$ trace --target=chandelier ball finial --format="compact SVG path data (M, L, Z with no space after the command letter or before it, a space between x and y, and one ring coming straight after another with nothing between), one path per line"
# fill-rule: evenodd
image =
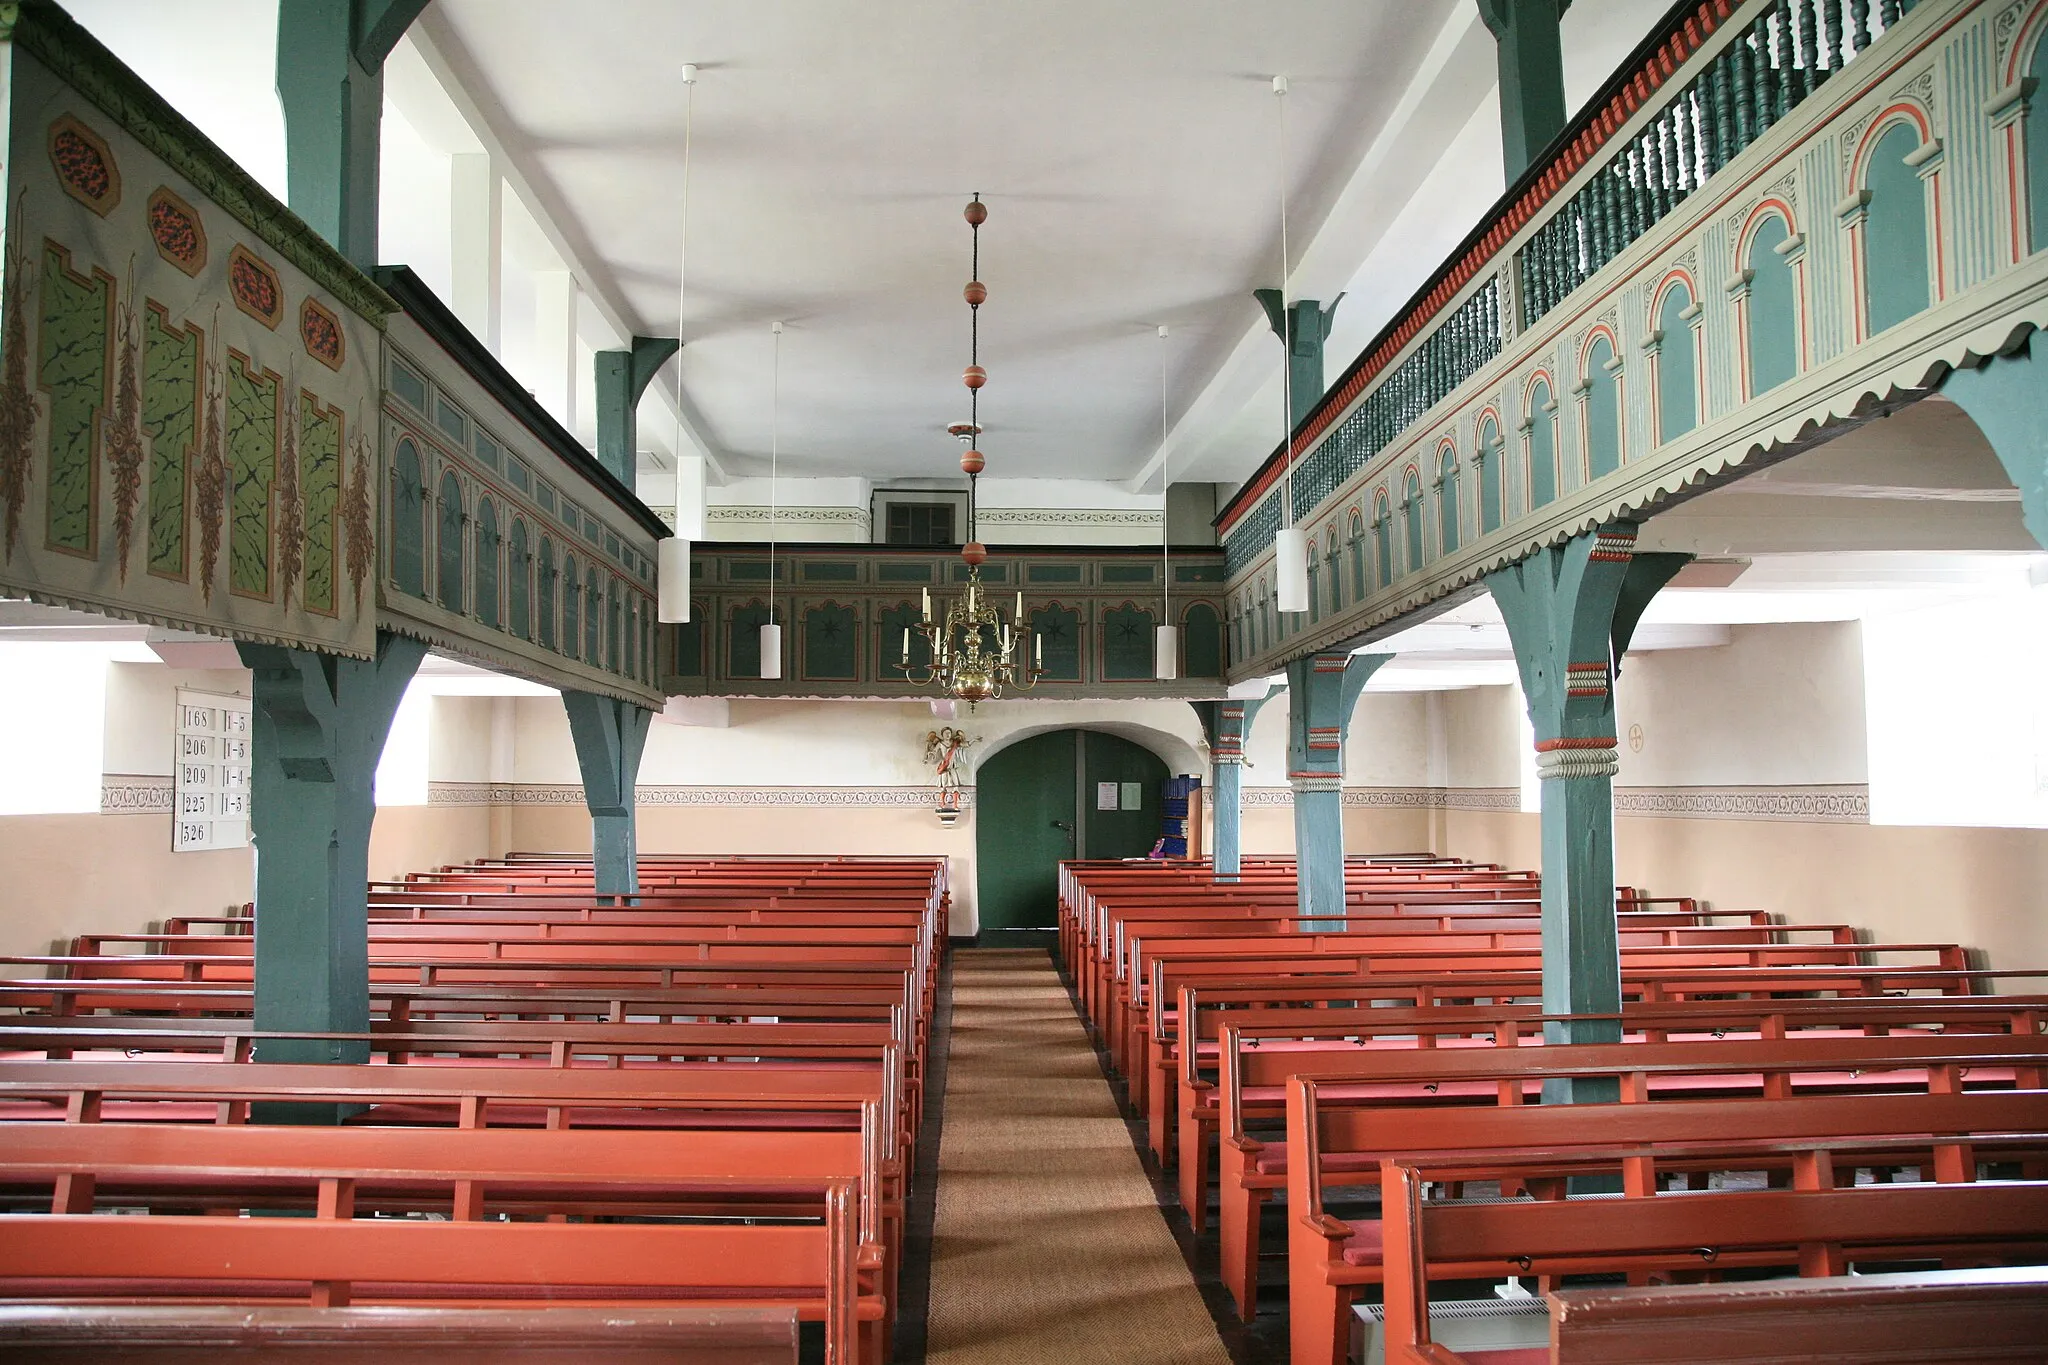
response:
M961 468L967 475L978 475L985 467L985 459L983 453L977 449L969 447L963 454L960 461Z
M984 386L987 380L987 373L984 367L978 364L974 364L965 368L963 372L963 381L968 388L977 390Z
M977 567L987 560L988 553L984 543L977 541L970 541L961 548L961 559L971 566Z
M988 294L986 286L980 280L972 280L964 287L963 296L970 307L977 308L986 301Z
M964 211L964 218L970 226L977 228L986 221L988 214L986 206L977 197L970 200Z

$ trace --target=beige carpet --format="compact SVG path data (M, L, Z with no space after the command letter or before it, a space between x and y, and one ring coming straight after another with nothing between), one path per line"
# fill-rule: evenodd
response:
M953 1007L931 1266L928 1359L931 1365L1094 1365L1228 1365L1228 1357L1159 1210L1090 1045L1050 959L1042 950L964 950L953 961Z

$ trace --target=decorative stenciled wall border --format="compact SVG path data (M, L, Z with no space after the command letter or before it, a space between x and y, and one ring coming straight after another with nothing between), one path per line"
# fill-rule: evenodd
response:
M680 806L864 808L899 808L930 809L939 805L939 789L934 786L834 787L705 787L643 785L636 788L635 802L639 807ZM433 782L428 790L430 806L538 805L583 807L583 788L570 785ZM975 801L972 787L962 791L962 807L971 807Z
M1042 525L1073 529L1081 528L1145 529L1155 534L1162 523L1162 514L1156 510L1081 508L978 508L976 514L977 522L983 526L1015 526Z
M775 508L765 505L730 504L707 507L705 513L706 524L740 524L767 523L772 519L797 525L841 524L858 527L864 539L872 522L869 513L864 509L853 507L821 506L787 506ZM672 519L674 509L668 508L668 519ZM656 509L659 516L663 509Z
M1703 787L1617 787L1613 793L1616 815L1636 817L1869 824L1869 793L1866 785L1834 785ZM1437 809L1519 813L1522 799L1517 788L1403 788L1347 787L1342 794L1344 807L1368 809ZM1293 794L1289 788L1256 787L1243 789L1242 800L1246 807L1291 807Z
M1616 788L1614 805L1617 815L1633 816L1861 824L1869 824L1869 790L1867 785L1851 785Z
M167 775L106 774L101 780L100 814L171 814L174 808L174 779Z

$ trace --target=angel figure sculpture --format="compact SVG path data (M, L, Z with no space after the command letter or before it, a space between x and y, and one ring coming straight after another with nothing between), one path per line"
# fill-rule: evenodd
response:
M964 778L966 774L965 750L976 741L953 726L927 733L924 761L936 769L939 789L939 811L959 811Z

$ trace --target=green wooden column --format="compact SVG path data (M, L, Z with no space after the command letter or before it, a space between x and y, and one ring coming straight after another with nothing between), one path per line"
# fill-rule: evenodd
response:
M563 697L580 766L587 807L592 817L595 888L600 896L630 896L638 892L635 823L635 791L638 769L653 712L628 702L576 691L564 691Z
M1506 621L1534 731L1541 788L1543 981L1547 1013L1619 1015L1621 995L1614 871L1612 781L1617 765L1613 687L1617 664L1648 600L1688 559L1688 555L1635 554L1635 525L1616 522L1550 547L1489 575L1486 581ZM1550 1041L1612 1041L1620 1038L1619 1019L1549 1027ZM1546 1099L1611 1100L1616 1087L1605 1081L1546 1091Z
M1483 21L1497 40L1500 108L1502 124L1505 179L1512 184L1566 125L1567 111L1563 80L1559 21L1571 0L1476 0Z
M1334 313L1342 300L1342 294L1325 309L1317 300L1301 299L1284 308L1280 289L1258 289L1253 294L1263 308L1275 335L1281 339L1286 352L1291 411L1297 424L1315 407L1325 392L1324 351Z
M367 1032L369 1025L367 878L375 773L395 712L427 648L418 640L380 632L375 659L361 660L278 646L242 642L238 651L252 674L251 820L255 852L255 1027L263 1031ZM263 1061L368 1061L367 1045L279 1041L259 1044L256 1056Z
M1340 931L1347 928L1342 814L1343 748L1352 713L1368 679L1393 656L1321 652L1287 664L1289 704L1289 783L1292 790L1296 845L1298 914L1310 918L1303 930Z
M1259 709L1272 697L1265 697L1189 703L1195 708L1209 744L1214 773L1211 802L1214 813L1214 845L1212 857L1212 881L1232 884L1239 879L1241 863L1241 800L1244 741Z
M645 390L662 365L681 348L678 339L635 336L629 349L600 351L595 354L594 365L597 412L597 455L600 462L629 489L636 489L637 463L637 406Z
M286 124L288 200L290 208L359 267L367 269L378 264L378 204L383 62L429 0L279 0L276 82Z
M1951 372L1940 391L1969 413L2020 492L2024 523L2037 542L2048 548L2048 366L2036 364L2029 350L2011 356L1994 358L1976 368ZM2041 345L2038 332L2031 344Z

